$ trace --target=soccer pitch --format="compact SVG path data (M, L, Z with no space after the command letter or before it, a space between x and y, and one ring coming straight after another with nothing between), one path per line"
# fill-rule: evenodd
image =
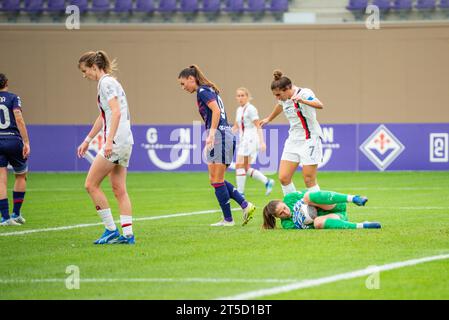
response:
M382 230L262 230L262 208L270 200L282 197L278 181L271 196L266 198L262 184L247 180L246 198L257 205L256 217L245 227L240 226L242 219L240 210L233 211L236 227L214 228L208 225L221 219L221 213L206 173L129 173L127 182L135 219L133 226L137 245L108 245L98 246L91 244L104 230L84 187L85 174L55 174L31 173L28 180L28 189L22 211L28 223L19 227L1 227L0 232L0 299L211 299L249 297L263 299L449 299L449 172L328 173L320 171L318 178L321 189L369 196L366 208L349 205L348 214L350 222L381 221ZM435 256L440 256L437 260L398 265L385 271L356 274L370 266L380 267L394 263ZM66 279L74 275L66 272L68 265L79 269L80 289L67 289ZM107 181L103 186L109 198L114 216L118 218L117 206ZM299 171L294 179L297 187L304 185ZM234 183L234 172L228 172L227 179ZM9 176L9 191L13 181Z

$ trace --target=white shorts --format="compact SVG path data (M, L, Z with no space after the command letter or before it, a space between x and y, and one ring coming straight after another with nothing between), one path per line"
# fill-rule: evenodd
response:
M115 164L122 166L126 168L129 166L129 163L133 145L131 144L125 144L119 145L113 144L112 155L108 158L104 157L104 147L100 150L99 154L104 158L109 161Z
M250 164L254 164L256 162L258 151L258 138L257 136L251 137L245 137L240 140L239 143L237 150L237 156L251 157L251 161Z
M297 163L301 163L303 165L316 165L322 162L322 145L320 137L313 137L306 140L291 140L288 138L285 143L283 152L281 160L285 160Z

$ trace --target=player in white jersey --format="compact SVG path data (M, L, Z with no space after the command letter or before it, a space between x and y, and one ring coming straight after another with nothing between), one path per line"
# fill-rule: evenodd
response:
M261 129L259 124L260 123L257 108L249 102L252 99L248 89L242 87L237 89L236 94L236 98L239 105L237 109L235 122L233 128L234 132L239 131L239 143L237 149L236 174L236 182L238 191L244 196L246 178L247 176L255 179L263 183L266 189L266 195L270 195L275 180L267 178L261 171L250 167L256 162L258 151L265 151L266 147Z
M127 169L134 141L131 130L127 99L124 90L118 81L110 75L115 70L115 61L111 62L107 55L104 51L86 52L79 60L78 66L84 77L98 82L98 89L97 102L100 113L92 128L83 142L78 148L78 157L84 156L93 138L103 129L105 144L95 159L91 166L85 182L86 189L93 201L97 211L103 222L106 229L101 237L93 243L98 244L108 244L113 243L134 244L135 240L132 229L132 209L126 186ZM120 219L123 235L119 233L115 224L108 201L100 186L104 178L109 175L114 194L118 202L120 213Z
M283 111L290 123L289 136L285 143L279 169L279 177L284 195L296 191L292 178L300 162L303 167L302 171L305 184L309 191L316 191L320 190L317 180L317 171L318 165L322 160L322 149L321 138L323 134L320 126L316 118L316 109L322 109L324 104L316 97L312 90L305 88L300 88L293 85L290 79L282 75L282 71L274 70L274 80L271 85L271 89L278 102L269 116L261 121L261 125L265 125L273 120Z

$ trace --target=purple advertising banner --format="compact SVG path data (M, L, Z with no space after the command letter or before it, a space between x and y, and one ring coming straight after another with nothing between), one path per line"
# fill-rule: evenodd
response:
M408 170L449 170L449 123L439 124L323 124L323 161L320 167L320 171L385 171ZM191 125L134 125L132 129L135 141L129 167L129 171L207 171L207 166L203 157L205 135L204 127L197 121ZM85 158L78 159L75 151L92 127L85 125L29 125L32 152L29 161L30 171L86 171L105 141L101 133L91 143ZM255 167L267 172L277 172L285 140L288 136L288 125L268 125L263 131L267 147L265 152L259 153Z

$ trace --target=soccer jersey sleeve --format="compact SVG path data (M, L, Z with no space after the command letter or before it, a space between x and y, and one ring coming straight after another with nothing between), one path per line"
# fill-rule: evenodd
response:
M304 197L304 193L300 192L294 192L288 194L284 197L283 201L290 209L292 211L295 204Z
M301 98L302 99L307 101L311 101L315 99L315 95L313 91L311 89L305 88L300 91L299 95Z
M118 94L118 90L116 85L111 77L107 77L101 82L100 87L100 91L103 96L108 101L114 98L119 96Z
M215 101L217 100L217 96L216 93L211 90L210 90L203 88L200 87L199 91L198 92L198 98L206 105L208 105L211 101Z
M259 119L258 113L256 108L252 105L249 105L248 108L248 116L251 122L252 122Z
M296 228L294 223L292 219L290 218L286 219L281 219L281 225L283 229L294 229Z
M19 96L15 96L13 100L12 101L12 110L17 109L21 110L21 100Z

